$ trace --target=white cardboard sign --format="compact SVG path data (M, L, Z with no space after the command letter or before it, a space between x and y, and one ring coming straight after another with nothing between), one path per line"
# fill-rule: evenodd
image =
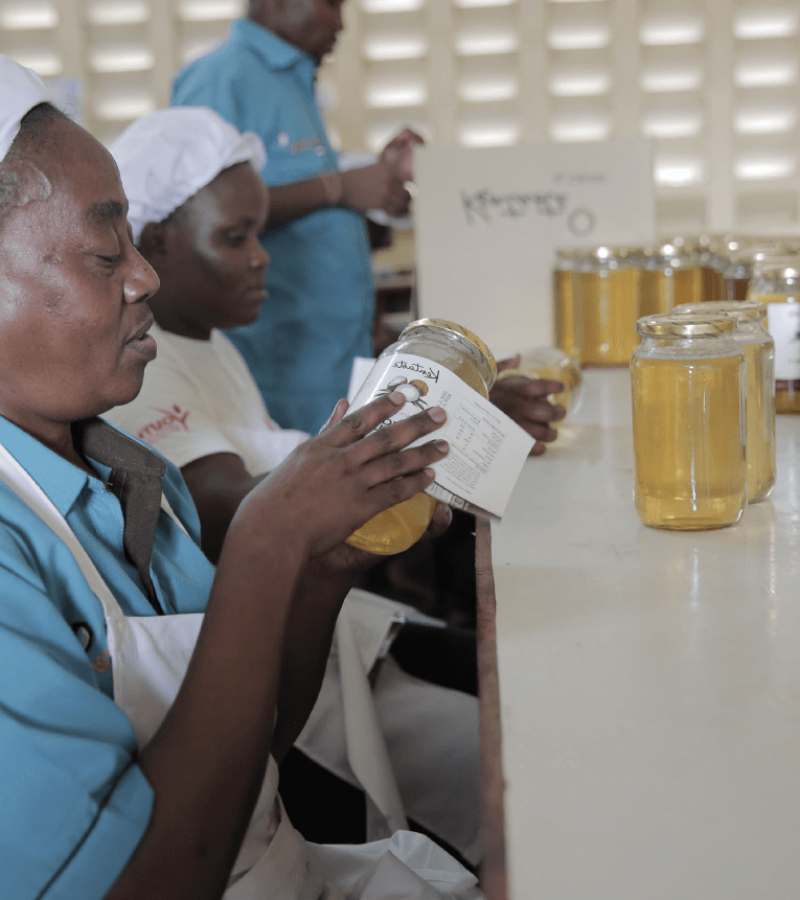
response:
M500 148L414 148L414 173L417 190L414 206L419 314L456 321L482 338L499 358L536 346L553 344L552 265L556 248L650 244L655 238L652 144L644 138L580 144L533 144Z

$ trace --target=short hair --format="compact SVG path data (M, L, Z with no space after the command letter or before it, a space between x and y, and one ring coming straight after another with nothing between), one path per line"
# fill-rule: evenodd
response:
M45 145L46 141L47 124L58 119L68 119L66 115L50 103L46 102L37 105L27 112L20 122L20 128L7 154L0 163L0 229L8 212L22 202L25 195L25 190L31 177L39 177L46 180L44 175L35 167L25 168L18 165L25 151L36 150Z

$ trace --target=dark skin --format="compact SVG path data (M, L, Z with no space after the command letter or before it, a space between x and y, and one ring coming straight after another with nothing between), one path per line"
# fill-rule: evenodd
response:
M348 584L321 571L350 533L379 511L417 493L432 481L431 463L443 457L447 449L431 441L409 451L406 444L437 429L442 411L417 416L368 436L376 424L394 412L403 398L390 396L332 424L320 437L309 440L244 498L229 526L198 641L179 694L154 738L138 752L137 762L156 794L152 816L138 846L106 897L112 900L220 899L224 890L262 782L270 752L279 758L295 739L315 699L336 618ZM10 210L0 233L0 412L74 465L95 474L72 442L71 424L135 398L154 347L144 333L151 319L148 304L159 282L133 245L125 217L126 201L113 160L95 138L67 119L57 119L46 124L48 140L41 145L17 139L21 158L44 174L52 188L47 197ZM291 616L299 609L308 626L300 642Z

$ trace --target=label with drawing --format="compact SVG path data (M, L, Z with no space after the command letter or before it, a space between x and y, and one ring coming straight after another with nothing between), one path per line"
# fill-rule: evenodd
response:
M448 456L432 466L437 478L426 492L436 499L485 517L501 517L511 493L534 441L522 428L445 366L416 355L397 353L378 360L355 396L350 409L356 409L376 398L396 390L404 394L407 402L394 416L379 424L381 428L434 406L442 407L447 413L447 422L433 433L415 442L421 444L434 439L445 439L451 447Z
M775 372L776 380L781 381L793 382L800 379L800 303L790 303L769 303L768 308L768 329L775 342Z

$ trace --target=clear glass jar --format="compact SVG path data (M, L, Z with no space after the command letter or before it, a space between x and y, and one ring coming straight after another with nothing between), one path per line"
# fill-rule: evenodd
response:
M766 304L753 300L730 303L725 301L687 305L675 308L673 315L688 315L712 313L729 314L738 324L731 336L744 352L746 363L746 455L748 474L748 498L750 503L760 502L771 494L776 480L774 341L764 326L767 309Z
M678 305L686 303L711 302L722 299L721 276L717 269L715 241L709 234L691 237L679 236L672 238L670 242L674 249L675 284L676 286L674 304Z
M800 414L800 255L783 257L768 257L758 262L754 269L747 298L767 304L766 326L775 343L775 409L778 414Z
M640 286L639 317L661 314L670 311L675 303L675 262L676 252L673 244L666 243L644 248L639 256Z
M580 366L576 360L559 348L549 347L536 347L521 353L518 367L505 369L498 373L498 380L520 375L534 379L538 378L555 380L563 383L565 388L563 392L549 396L550 402L563 406L566 410L568 416L578 408L581 397L582 375ZM562 422L551 422L551 427L557 429Z
M573 287L573 275L578 265L579 252L570 250L557 250L553 270L553 301L555 344L574 359L580 359L582 328L579 310L575 302Z
M622 248L600 247L580 255L578 269L573 279L574 298L582 319L582 333L580 361L582 365L614 366L627 365L638 342L636 329L639 307L639 286L640 272L637 266L635 255Z
M720 315L674 316L668 314L640 319L637 326L642 339L631 360L635 483L634 494L636 510L645 526L675 530L699 530L721 528L738 522L747 503L747 472L745 450L745 358L742 349L730 338L737 324L732 317Z
M425 408L424 397L429 389L430 363L449 369L480 395L487 398L497 376L496 362L490 350L476 335L454 323L436 319L420 319L408 325L396 341L380 354L365 382L351 404L351 409L357 409L379 396L397 389L405 393L409 401L392 419L406 418ZM437 501L421 491L413 497L376 515L347 539L347 543L372 553L386 555L401 552L415 543L427 529Z
M725 299L730 302L739 302L745 300L749 293L751 279L761 263L784 253L782 244L775 239L766 239L760 240L743 238L729 244L727 258L723 273L723 278L725 286Z

